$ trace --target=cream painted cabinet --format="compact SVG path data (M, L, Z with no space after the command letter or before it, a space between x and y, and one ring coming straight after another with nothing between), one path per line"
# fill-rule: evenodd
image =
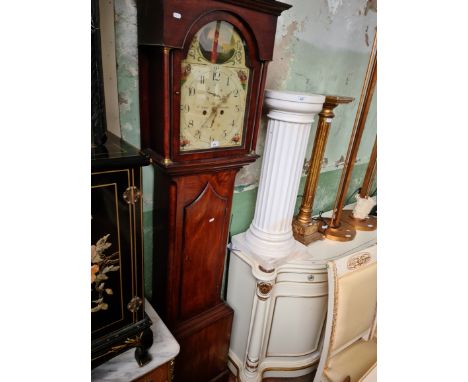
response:
M310 373L317 366L321 351L327 310L328 290L326 265L328 261L369 247L375 244L375 233L359 232L354 242L341 243L324 241L315 243L305 248L303 255L283 263L272 270L267 271L251 256L240 250L234 250L231 255L229 268L227 302L235 310L229 354L229 366L240 382L259 382L266 377L296 377ZM240 248L241 235L233 238L233 248Z
M229 353L229 366L240 382L259 382L265 377L294 377L307 374L315 368L319 360L327 306L327 261L357 250L359 246L369 246L375 243L375 231L358 233L352 242L332 242L325 240L312 243L307 247L294 240L291 226L308 136L315 114L321 111L325 96L272 90L266 92L265 105L268 110L268 126L254 217L248 230L233 237L229 264L227 302L234 310L234 314Z
M282 265L271 272L264 272L259 264L241 252L232 252L230 262L227 302L235 310L229 356L230 368L240 381L247 382L259 381L268 376L284 376L293 377L309 373L319 360L323 328L325 323L327 303L327 276L325 263L315 264L305 261Z
M278 277L272 293L272 304L269 314L267 326L269 333L266 337L265 350L265 357L298 357L311 355L319 350L320 335L325 321L327 301L327 281L316 282L312 279L325 275L324 273L302 273L296 274L292 273L294 281L286 281L278 282ZM305 281L298 281L301 277Z

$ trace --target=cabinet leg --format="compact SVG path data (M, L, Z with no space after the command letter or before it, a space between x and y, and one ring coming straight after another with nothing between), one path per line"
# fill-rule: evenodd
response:
M151 356L147 350L152 346L153 342L153 334L151 329L147 328L142 332L139 346L136 347L135 352L135 358L137 362L140 367L145 365L151 360Z

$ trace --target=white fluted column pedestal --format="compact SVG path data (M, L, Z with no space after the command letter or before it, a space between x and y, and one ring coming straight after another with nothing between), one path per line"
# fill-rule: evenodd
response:
M265 106L269 111L267 115L269 118L254 218L248 230L243 234L238 235L233 238L233 246L249 254L262 264L265 269L272 269L297 251L300 245L293 237L291 224L300 181L304 158L312 123L316 114L321 111L326 96L284 91L265 90Z

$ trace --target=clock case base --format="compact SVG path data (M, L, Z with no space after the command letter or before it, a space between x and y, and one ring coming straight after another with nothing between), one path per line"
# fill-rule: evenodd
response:
M248 155L223 165L213 160L202 163L171 163L164 166L162 159L151 150L144 150L155 165L154 243L159 243L154 249L153 264L153 294L151 303L156 309L179 343L181 350L176 362L175 382L192 381L221 381L228 375L227 358L233 315L233 311L221 298L221 289L235 176L241 167L256 160L257 155Z
M177 371L175 374L174 382L199 381L222 381L227 380L229 373L227 366L230 337L234 311L224 302L211 309L178 325L174 330L174 335L180 345L181 350L177 360Z

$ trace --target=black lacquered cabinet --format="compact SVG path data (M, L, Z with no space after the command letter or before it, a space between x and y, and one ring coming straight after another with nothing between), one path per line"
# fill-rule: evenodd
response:
M147 349L151 346L153 337L150 329L151 321L145 313L144 302L142 218L141 190L142 186L142 166L149 164L149 159L140 154L138 150L122 141L117 137L108 132L108 139L104 145L92 148L91 201L91 289L92 368L130 348L136 347L135 353L136 361L141 365L148 361Z

